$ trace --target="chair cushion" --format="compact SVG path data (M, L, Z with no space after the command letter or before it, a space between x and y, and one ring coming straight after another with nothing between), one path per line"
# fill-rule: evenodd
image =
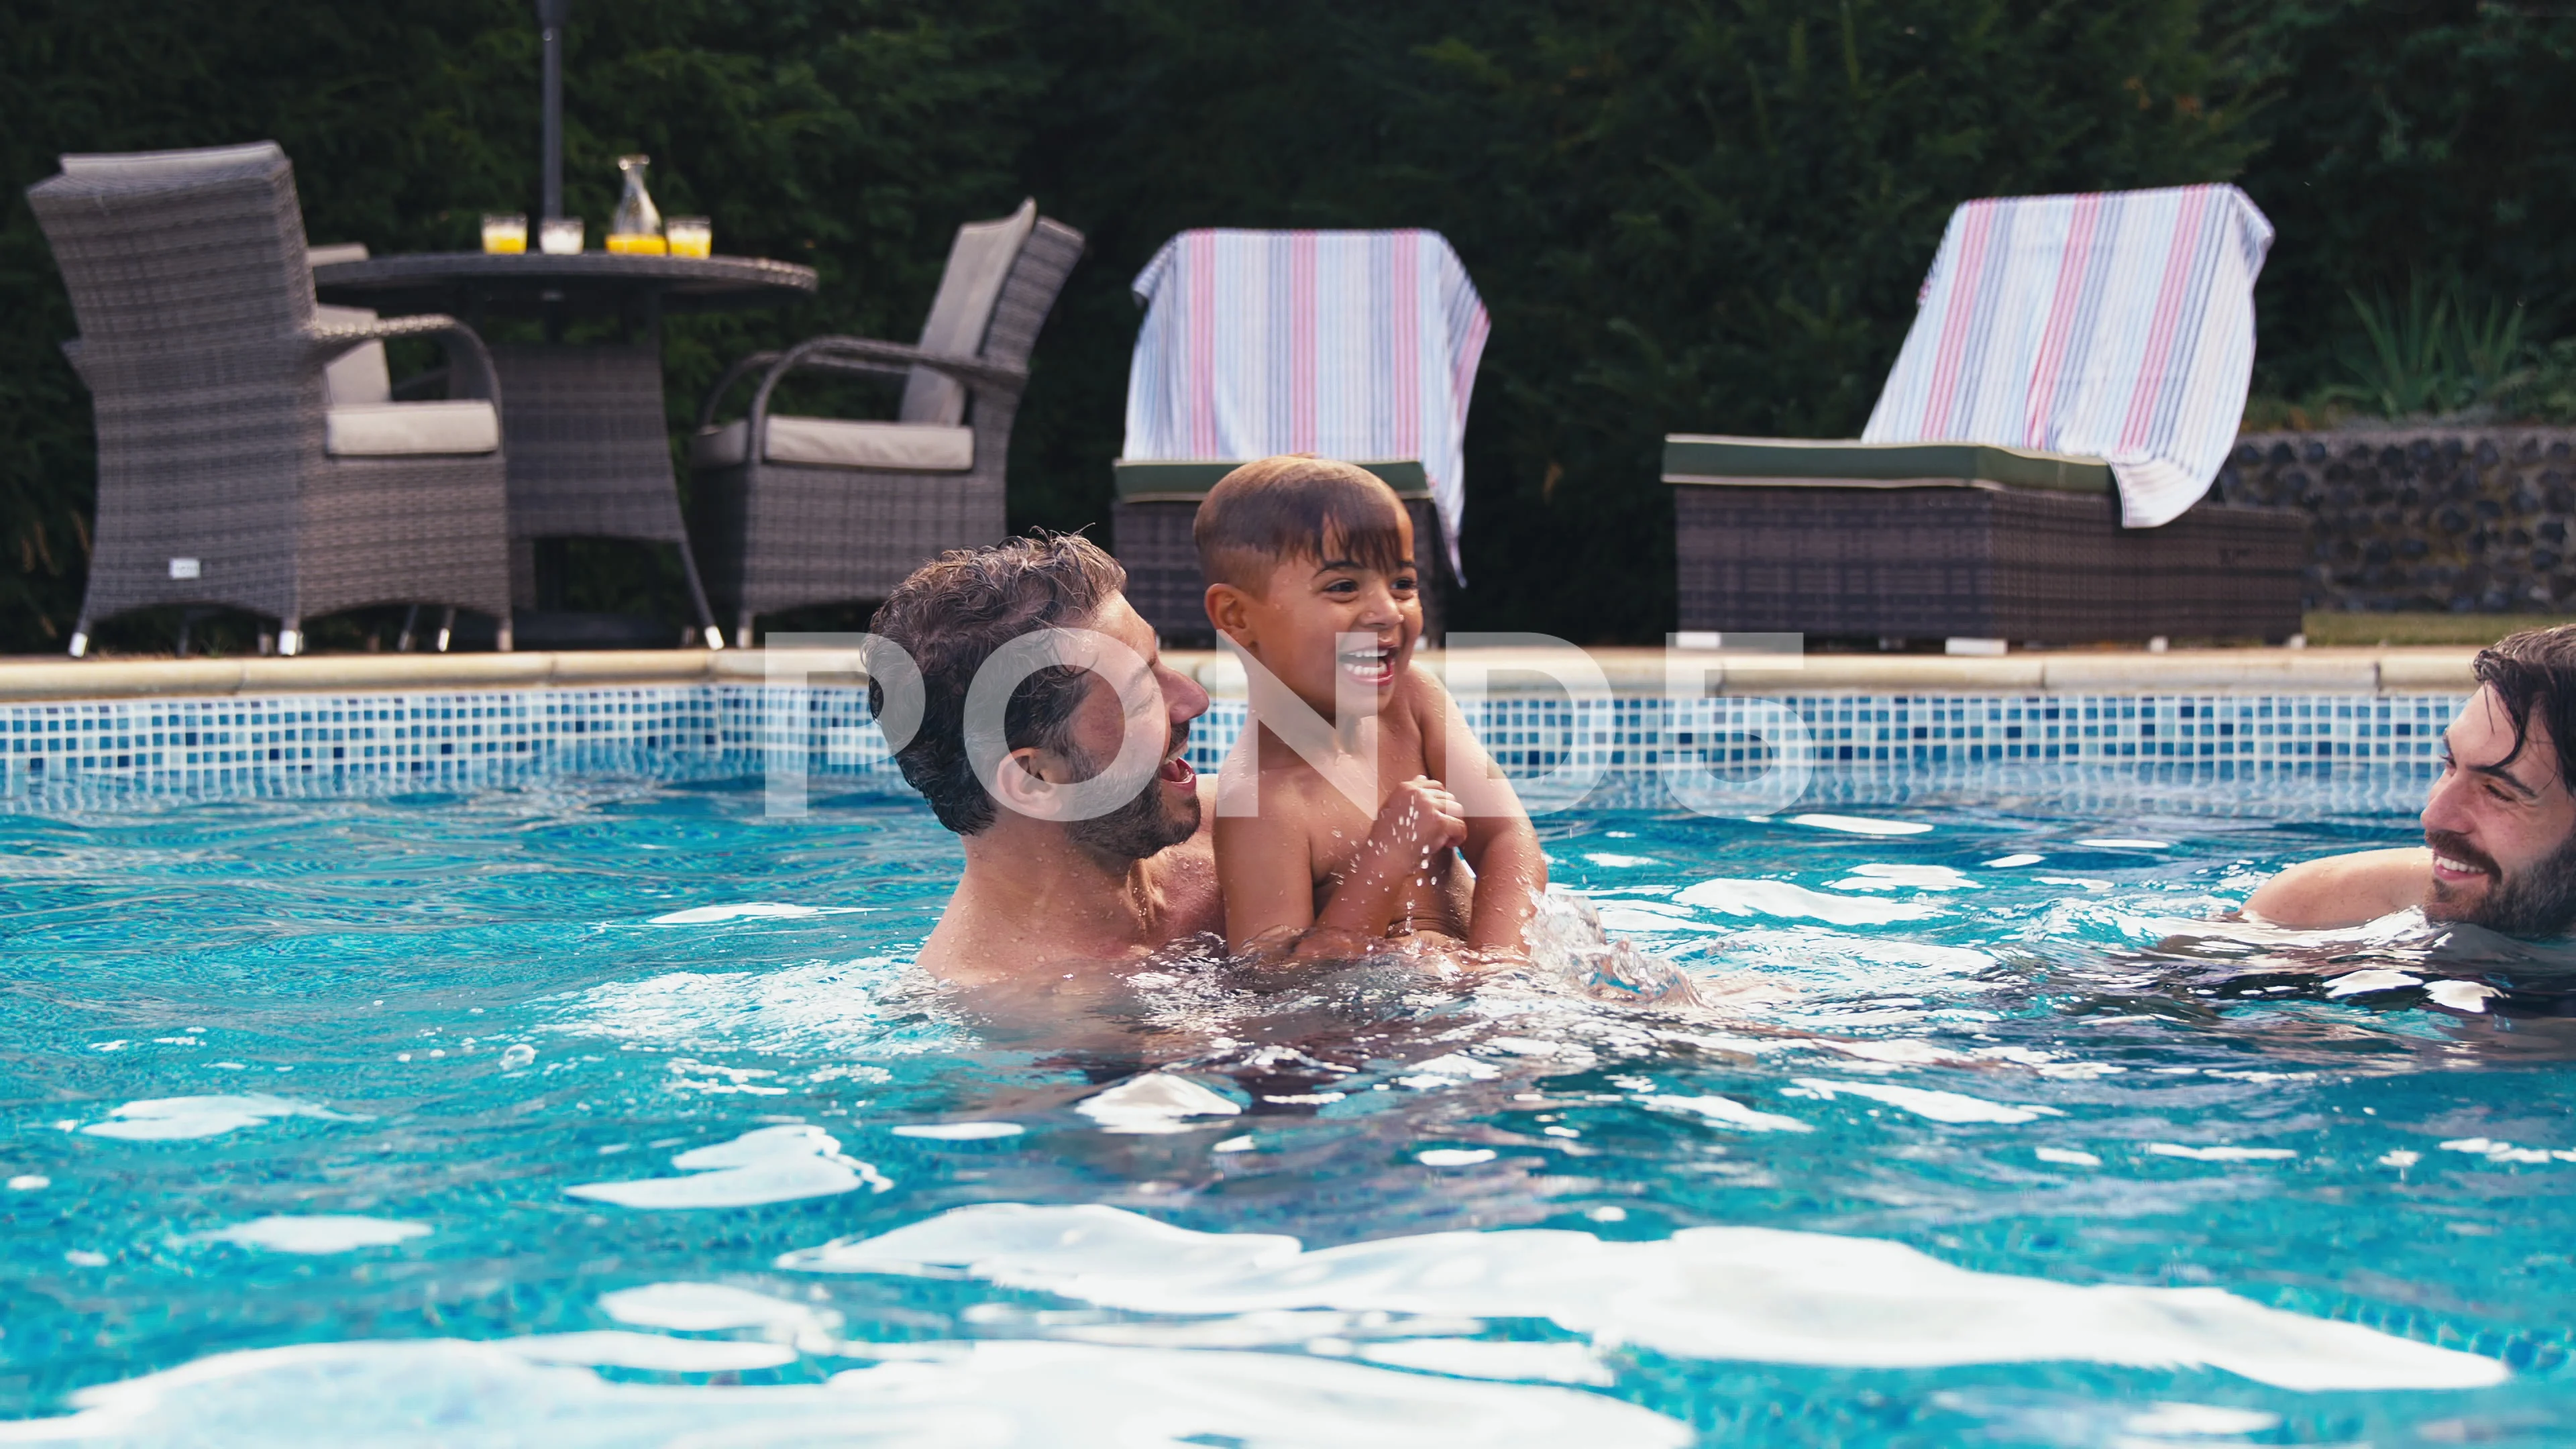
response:
M964 472L974 467L974 439L972 428L879 421L853 421L781 415L768 417L763 457L768 462L813 466L910 472ZM692 441L692 462L700 468L719 469L743 463L749 420L738 420L723 427L701 430Z
M65 154L58 158L64 177L80 180L103 181L157 181L192 178L202 173L284 161L283 153L276 143L265 141L238 145L153 152Z
M455 400L330 407L326 414L326 452L334 456L365 457L491 453L500 447L500 425L492 403L480 400Z
M364 342L325 366L325 377L328 402L331 407L385 405L393 401L387 357L382 340ZM347 326L376 321L378 315L373 309L316 305L316 321L326 326Z
M2111 467L2102 459L1969 442L1865 442L1669 434L1665 441L1663 479L1666 483L1771 486L1883 487L1991 485L2106 494L2112 487Z
M959 227L939 288L918 343L930 353L979 357L1003 286L1037 220L1036 204L1031 198L1009 217ZM904 422L955 426L963 420L967 394L962 384L943 374L917 367L910 371L898 416Z

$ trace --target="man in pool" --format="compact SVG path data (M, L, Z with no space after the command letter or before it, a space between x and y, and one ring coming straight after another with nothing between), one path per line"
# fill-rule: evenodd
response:
M901 773L964 844L963 876L918 960L949 981L1060 1000L1094 998L1107 984L1099 976L1224 926L1201 782L1181 755L1209 697L1196 682L1162 664L1153 630L1124 598L1125 570L1099 547L1078 536L1038 536L941 556L903 581L874 616L873 631L908 652L921 670L925 702L919 728L896 757ZM1145 671L1133 679L1061 667L1039 669L1012 695L1005 717L1006 763L995 773L996 801L970 761L965 707L976 674L995 653L1033 630L1093 630L1130 648ZM1109 768L1130 731L1120 689L1133 698L1160 700L1161 764L1130 799L1093 819L1051 818L1050 799Z
M2510 635L2478 655L2473 668L2480 687L2444 735L2442 771L2422 812L2425 846L2337 855L2292 866L2261 885L2247 902L2244 913L2257 921L2294 929L2353 926L2417 906L2430 921L2475 924L2512 937L2538 939L2567 936L2576 925L2576 775L2576 624Z

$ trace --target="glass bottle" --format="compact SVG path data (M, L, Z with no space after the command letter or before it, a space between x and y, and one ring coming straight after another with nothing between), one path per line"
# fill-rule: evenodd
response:
M624 189L611 221L606 248L613 253L662 255L667 250L661 227L661 218L646 189L645 178L650 159L642 154L618 158L617 164L623 175Z

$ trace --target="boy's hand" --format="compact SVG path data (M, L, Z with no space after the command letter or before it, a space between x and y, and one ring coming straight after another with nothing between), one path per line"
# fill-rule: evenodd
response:
M1426 862L1429 854L1456 846L1468 836L1465 814L1460 802L1437 781L1419 775L1396 786L1383 803L1371 831L1369 845L1381 855L1403 854Z

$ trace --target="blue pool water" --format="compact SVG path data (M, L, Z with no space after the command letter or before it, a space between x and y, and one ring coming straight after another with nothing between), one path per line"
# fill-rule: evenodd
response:
M2206 925L2281 862L2406 837L2404 815L2055 816L1924 803L1754 822L1622 810L1549 819L1555 878L1699 978L1708 1005L1651 1011L1597 1001L1544 972L1469 989L1375 967L1260 996L1199 960L1147 975L1053 1034L924 980L907 965L955 877L957 848L914 801L877 792L818 798L805 820L765 819L758 782L587 778L460 794L189 804L93 815L1 817L0 1441L178 1444L2214 1445L2576 1442L2570 1042L2549 961L2391 927L2324 940L2262 939Z

